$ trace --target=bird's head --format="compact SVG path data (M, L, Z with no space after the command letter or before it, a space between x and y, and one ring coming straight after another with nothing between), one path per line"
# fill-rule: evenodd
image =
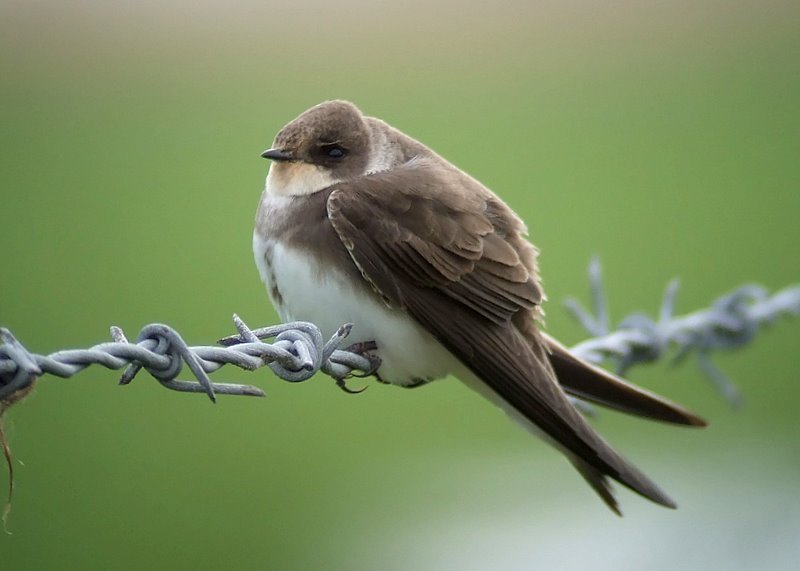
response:
M328 187L336 183L365 173L370 157L370 131L362 113L355 105L346 101L336 100L322 103L306 111L282 128L275 138L272 146L260 156L273 161L267 180L267 191L278 194L291 195L310 194Z

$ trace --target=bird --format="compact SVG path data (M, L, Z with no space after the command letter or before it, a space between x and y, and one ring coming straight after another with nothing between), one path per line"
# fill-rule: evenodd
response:
M351 340L380 360L374 376L383 383L412 388L452 375L507 413L512 419L559 450L613 512L621 514L611 479L659 505L675 509L676 504L660 487L603 439L570 400L571 396L645 418L686 426L706 426L706 421L679 405L634 385L570 353L567 348L542 330L544 293L537 260L539 251L528 239L525 223L497 194L428 147L378 118L367 116L351 101L329 100L312 107L281 128L262 157L271 161L256 216L253 244L255 262L273 305L283 321L311 321L329 336L344 323L352 323Z

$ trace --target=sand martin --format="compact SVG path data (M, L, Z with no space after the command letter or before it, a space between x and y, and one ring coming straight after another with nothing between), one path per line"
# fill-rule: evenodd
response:
M257 215L253 243L256 264L273 303L282 319L315 322L329 336L343 323L353 323L352 342L375 343L381 363L375 374L381 382L412 388L452 374L503 409L510 416L560 450L613 511L620 513L608 479L612 478L658 504L675 508L675 504L659 487L607 443L569 401L567 394L632 414L682 425L703 426L706 422L676 404L626 382L570 354L566 348L540 330L544 295L537 268L537 249L526 239L527 230L521 219L492 191L421 143L345 101L327 101L309 109L281 129L263 157L272 160Z

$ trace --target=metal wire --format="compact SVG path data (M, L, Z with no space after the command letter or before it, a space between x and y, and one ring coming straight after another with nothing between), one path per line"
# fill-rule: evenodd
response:
M218 394L265 396L260 388L248 385L211 382L207 375L226 365L233 365L246 370L254 370L268 365L281 379L291 382L301 382L321 371L338 380L354 375L356 371L367 374L374 370L377 364L375 358L337 349L349 333L352 325L343 325L326 343L315 324L296 322L252 330L236 315L233 322L240 334L219 340L220 346L188 346L175 329L163 324L146 325L140 332L135 343L129 343L119 327L111 327L112 342L102 343L87 349L58 351L47 356L32 354L6 329L0 330L0 401L29 386L42 374L47 373L64 378L71 377L94 363L113 370L127 367L120 379L120 384L129 384L142 368L168 389L185 392L205 392L213 402ZM197 380L187 381L177 379L185 364ZM273 337L273 343L261 341Z
M311 323L295 322L252 330L235 315L234 324L239 334L219 340L217 346L188 346L176 330L164 324L148 324L139 333L134 343L130 343L119 327L111 327L112 340L87 349L59 351L46 356L31 353L6 329L0 329L0 402L7 402L16 394L31 387L37 378L47 373L64 378L71 377L93 364L116 370L125 368L119 383L128 385L143 368L168 389L185 392L205 392L213 402L218 394L265 396L260 388L248 385L211 382L208 375L228 364L252 371L268 365L279 378L289 382L303 382L320 370L334 379L343 389L346 377L372 374L380 360L365 353L338 349L352 328L346 323L325 343L318 327ZM667 286L657 321L639 312L626 317L615 331L611 329L599 262L593 259L589 271L594 311L587 311L575 300L567 300L566 306L592 337L572 348L573 352L590 361L614 360L621 374L636 364L651 362L663 357L668 350L676 349L674 361L684 360L691 352L697 353L700 367L729 401L736 406L741 400L738 390L710 360L709 356L714 350L740 348L752 341L762 326L773 322L782 315L800 315L800 284L788 287L770 296L765 288L748 283L714 301L710 307L682 316L673 316L678 285L675 280ZM185 365L192 374L195 381L177 380Z
M741 348L751 342L762 327L773 323L781 316L800 316L800 284L791 285L771 295L765 287L755 284L745 284L718 298L709 307L681 316L674 316L679 283L673 279L666 288L657 320L642 313L633 313L622 320L616 329L612 331L602 280L601 265L596 258L589 265L589 276L593 306L592 311L585 310L575 299L565 300L565 306L592 337L572 347L571 351L582 358L597 363L609 359L615 362L617 372L624 376L633 365L656 361L674 350L673 363L684 361L691 353L696 353L700 369L713 384L733 406L741 405L741 395L735 385L710 359L710 354L716 350Z

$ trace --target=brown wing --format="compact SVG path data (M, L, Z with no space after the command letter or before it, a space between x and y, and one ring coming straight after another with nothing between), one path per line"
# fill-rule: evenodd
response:
M651 481L602 440L573 407L557 383L539 340L527 338L512 322L521 311L529 314L542 297L541 288L511 244L520 237L511 232L513 212L501 212L489 191L461 186L475 183L467 178L456 180L452 171L442 172L436 167L424 165L404 168L338 185L328 198L328 218L363 275L390 304L404 309L506 402L541 429L571 456L656 502L674 508L674 503Z
M486 212L486 201L475 193L455 192L441 195L441 173L429 168L431 176L418 176L424 171L407 169L368 177L333 191L328 201L329 217L347 246L350 235L339 230L348 222L378 243L382 253L379 259L391 261L392 271L402 276L403 280L421 287L435 289L495 323L505 323L520 310L531 310L542 301L542 291L534 276L526 268L516 250L496 232ZM402 292L395 292L395 298L402 297ZM415 184L406 186L412 177ZM389 189L404 188L398 192Z

